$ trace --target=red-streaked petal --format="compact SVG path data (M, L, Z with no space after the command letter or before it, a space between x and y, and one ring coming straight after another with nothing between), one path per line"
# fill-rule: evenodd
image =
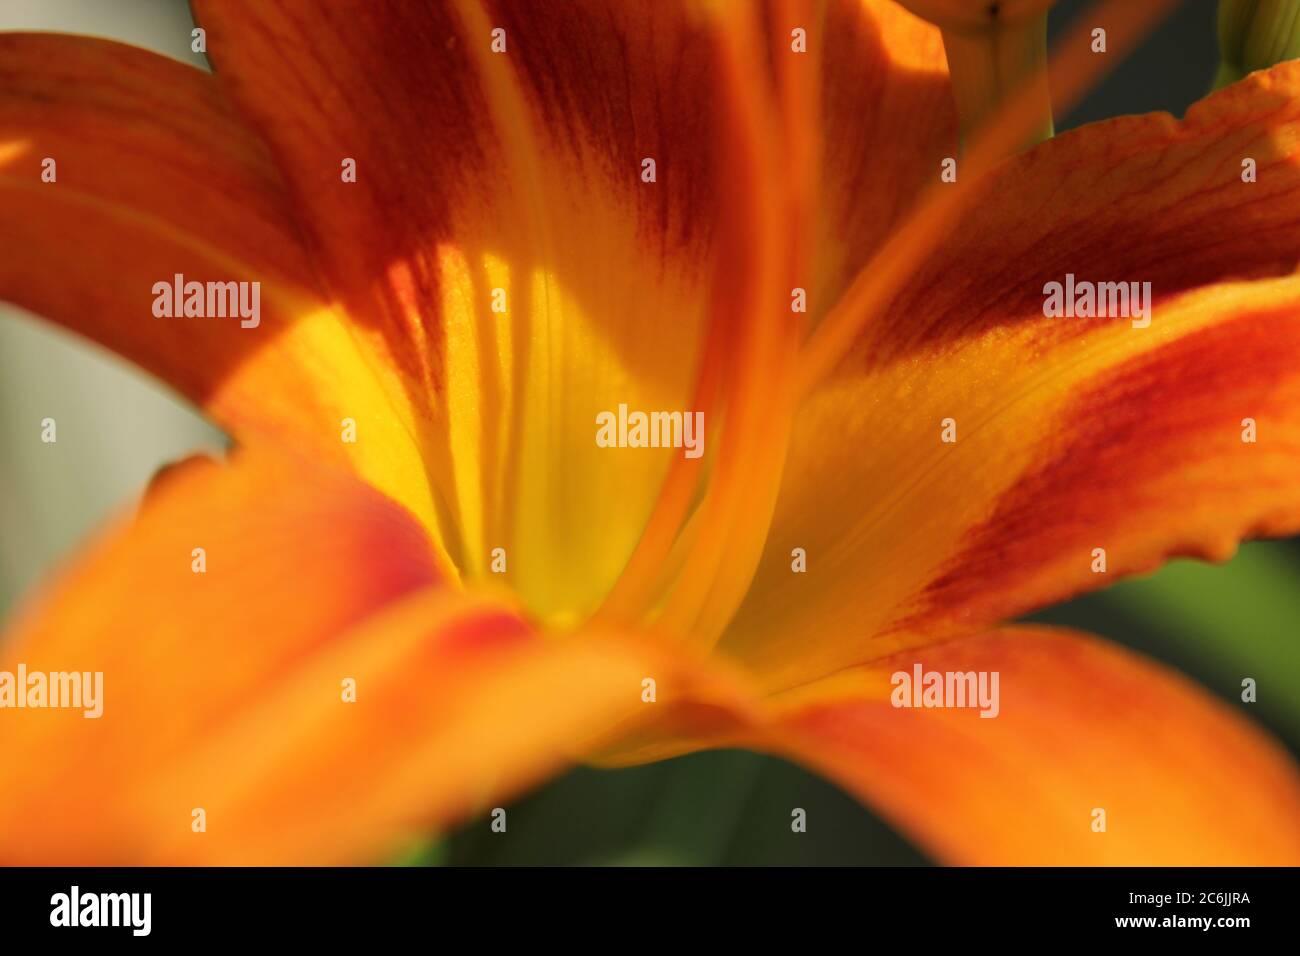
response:
M319 6L247 2L195 3L216 73L239 107L270 143L332 287L430 405L421 429L435 488L460 536L448 545L466 575L490 580L493 548L506 550L505 578L540 616L569 624L593 610L624 568L679 448L601 448L596 443L598 413L695 410L701 350L711 313L710 286L726 184L718 170L731 128L724 109L736 93L717 69L718 26L687 2L602 4L592 2L379 4L352 1ZM356 183L341 183L341 162L356 160ZM654 182L643 181L645 158L656 162Z
M883 317L864 329L852 355L807 399L798 419L776 519L750 596L722 646L760 668L771 687L798 683L923 640L979 627L1156 566L1170 554L1227 558L1239 538L1300 529L1300 504L1294 480L1300 457L1300 280L1288 275L1300 258L1300 172L1292 150L1300 124L1300 66L1287 63L1198 103L1181 124L1164 115L1120 119L1065 134L1003 165L981 189L982 198ZM1046 318L1044 286L1069 274L1091 282L1151 282L1151 326L1134 328L1130 318ZM1258 182L1243 182L1243 156L1257 161ZM807 573L791 571L794 548L806 549ZM948 418L956 441L944 442Z
M189 398L242 443L265 441L348 464L434 526L437 522L404 394L381 362L358 345L341 314L323 298L277 170L257 136L244 128L210 75L153 53L104 40L53 34L0 34L0 247L0 296L84 335L133 361ZM155 316L156 282L174 286L177 274L186 282L258 283L258 315L252 316L252 285L246 286L250 316ZM356 442L344 442L345 418L358 422ZM53 182L42 181L46 158L55 161Z

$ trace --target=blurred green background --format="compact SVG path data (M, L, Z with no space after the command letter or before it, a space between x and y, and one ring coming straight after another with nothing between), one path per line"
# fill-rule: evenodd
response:
M412 849L401 863L516 864L926 864L925 856L839 790L783 761L747 753L718 751L623 771L576 770L509 807L509 840L491 833L486 819L473 821L447 839ZM0 303L0 615L110 512L130 504L157 467L200 448L221 449L226 439L181 402L116 358ZM1298 541L1250 543L1225 566L1176 561L1157 574L1037 614L1033 619L1089 629L1169 663L1238 708L1243 707L1300 756L1300 555ZM1208 90L1217 64L1213 1L1185 0L1159 30L1070 115L1057 118L1058 130L1114 115L1162 109L1178 114ZM0 29L51 29L119 38L201 65L202 58L189 52L190 17L184 0L5 0L0 5ZM1054 35L1087 3L1065 0L1052 13ZM39 442L40 420L55 417L60 441L50 446ZM1251 706L1239 702L1242 677L1256 678L1260 700ZM791 833L789 812L796 806L808 811L807 833Z

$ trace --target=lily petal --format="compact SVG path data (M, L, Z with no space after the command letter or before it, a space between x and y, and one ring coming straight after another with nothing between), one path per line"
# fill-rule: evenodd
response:
M818 182L819 211L816 221L815 281L810 292L810 317L814 322L832 305L937 176L943 158L956 156L957 121L940 30L906 11L894 0L837 0L828 5L818 41L822 56L821 86L822 159Z
M1300 776L1288 754L1251 724L1175 673L1088 634L1045 628L1011 628L891 657L792 691L776 702L778 727L767 747L826 775L880 811L941 862L970 865L1294 865L1300 861ZM978 709L917 709L892 706L894 672L912 673L917 662L930 672L999 672L999 710L995 718L983 719Z
M179 763L138 793L154 824L179 806L201 801L209 813L211 845L183 832L159 844L162 859L214 863L376 863L474 814L483 814L575 760L616 726L644 719L643 681L652 674L669 685L696 686L660 648L616 638L552 640L545 638L509 609L483 597L434 586L405 599L333 641ZM356 704L339 702L340 674L356 680Z
M210 75L165 57L113 42L72 35L0 33L0 278L0 296L73 330L130 359L188 397L242 443L265 441L336 461L346 461L433 525L433 510L418 450L375 366L320 294L278 173L261 143L241 125ZM259 316L160 317L154 314L155 282L173 286L178 273L187 282L259 282ZM345 417L362 422L357 443L340 441Z
M467 0L414 5L347 2L318 6L197 0L195 6L219 80L273 150L331 286L429 409L420 431L442 507L457 535L448 545L470 579L488 576L494 548L506 550L505 579L543 619L570 624L594 609L626 564L678 448L608 449L596 445L597 415L627 405L632 412L693 409L707 317L720 179L715 161L729 87L716 73L716 23L685 2L500 4ZM341 163L356 163L356 183L341 182Z
M0 856L8 860L147 859L160 835L188 832L190 807L171 807L172 819L141 820L125 795L246 709L330 645L331 638L398 597L437 583L431 543L411 515L347 474L306 468L293 461L240 454L229 467L194 458L155 483L139 515L111 530L11 625L2 646L4 671L103 672L102 717L86 720L80 710L5 709L0 734L5 781L0 790ZM337 678L329 699L339 701Z
M0 673L103 672L97 717L86 719L80 709L7 708L0 712L0 857L8 863L324 863L377 861L403 844L504 799L610 732L649 713L643 681L655 678L663 701L710 696L714 679L686 659L610 634L579 640L545 640L507 605L485 595L462 592L437 575L429 537L411 515L348 475L243 453L228 467L199 461L179 467L155 485L139 517L109 535L13 625L4 642Z
M881 320L865 329L854 351L800 410L778 513L754 587L723 646L763 671L770 686L794 684L927 640L987 625L1158 565L1172 554L1225 559L1243 536L1291 534L1300 524L1294 481L1300 454L1300 279L1290 275L1300 257L1300 169L1292 147L1300 128L1300 65L1288 64L1254 76L1196 105L1181 124L1164 114L1116 120L1065 134L1002 166L983 188L985 195ZM1126 318L1045 318L1045 284L1067 276L1095 282L1151 282L1150 327ZM791 550L807 551L807 573L791 573ZM1256 161L1258 182L1243 181L1243 157ZM806 636L810 614L823 641Z

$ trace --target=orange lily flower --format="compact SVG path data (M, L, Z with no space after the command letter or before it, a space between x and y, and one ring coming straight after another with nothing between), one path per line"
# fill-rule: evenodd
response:
M1264 69L1197 104L1182 121L1156 114L1098 123L1047 141L957 184L971 198L900 266L896 241L956 150L957 124L940 30L890 1L740 3L457 0L414 3L194 0L213 75L111 41L47 34L0 34L0 295L130 359L190 398L239 443L229 463L191 462L163 473L138 513L103 533L21 612L0 643L0 672L103 672L102 717L47 707L0 711L0 860L17 863L325 863L381 860L408 841L489 809L576 759L628 764L706 747L745 746L801 761L873 806L934 857L950 863L1300 863L1300 774L1290 756L1249 720L1170 670L1089 634L1004 621L1184 554L1223 560L1243 537L1300 531L1300 163L1300 65ZM1065 278L1151 282L1153 321L1044 317L1043 284ZM184 281L261 283L259 320L151 314L151 288ZM601 414L703 412L700 457L681 447L603 447L594 439ZM898 706L898 674L999 674L998 710Z

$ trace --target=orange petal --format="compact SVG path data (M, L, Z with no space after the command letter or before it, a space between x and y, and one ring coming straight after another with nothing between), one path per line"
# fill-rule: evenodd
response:
M731 684L683 658L612 635L565 641L545 639L500 601L456 589L436 575L430 539L407 512L347 475L243 453L227 468L200 459L173 470L154 486L140 516L106 537L5 634L0 667L0 860L10 863L226 864L378 862L403 845L495 803L654 711L643 699L647 677L657 682L656 704L719 697L721 708L736 711ZM14 708L11 686L23 666L26 672L92 674L77 708Z
M825 20L810 36L820 50L822 67L820 79L823 155L818 177L819 208L816 223L815 280L810 290L809 313L814 321L829 309L861 268L870 260L928 186L936 180L943 157L955 156L957 126L941 31L904 10L895 0L838 0L828 5Z
M1300 775L1292 758L1248 721L1179 676L1132 653L1085 634L1045 628L1012 628L892 657L800 688L777 700L777 726L765 747L810 766L874 807L941 862L970 865L1295 865L1300 862ZM925 672L998 672L998 716L985 720L978 709L918 709L892 706L891 695L903 691L893 674L913 675L917 662Z
M0 296L92 339L135 362L194 401L242 443L265 440L351 465L433 525L433 506L401 394L379 363L359 348L339 314L323 300L278 172L260 141L240 124L210 75L155 54L108 41L52 34L4 34L0 36L0 274ZM240 317L156 317L154 283L173 284L178 273L187 282L259 282L258 319ZM341 442L345 417L357 421L357 442ZM54 182L42 181L46 158L53 161Z
M1065 134L1004 165L982 189L983 198L879 322L865 329L853 353L802 406L779 507L755 586L723 646L762 669L770 686L794 684L948 632L980 627L1155 566L1172 554L1225 559L1242 536L1293 533L1300 525L1294 477L1300 464L1300 281L1289 275L1300 255L1300 171L1292 147L1300 128L1300 65L1288 64L1253 77L1198 104L1181 124L1164 115L1118 119ZM1071 273L1085 281L1152 282L1151 326L1136 329L1129 318L1044 318L1044 285ZM791 573L791 551L805 548L808 572ZM1243 156L1256 160L1259 182L1242 182ZM956 442L944 443L945 419L952 419ZM1095 549L1105 549L1105 573L1097 573ZM807 639L810 615L824 641Z
M156 839L152 854L167 862L313 864L380 862L405 847L473 814L485 814L521 790L576 759L617 725L644 717L651 707L642 698L645 678L694 687L697 682L657 647L614 639L549 640L529 628L516 614L483 598L434 585L341 635L268 685L261 695L170 767L129 791L141 814L132 821ZM198 836L172 822L187 823L191 805L207 809L208 833ZM356 703L340 702L340 681L356 680Z
M509 554L505 577L536 613L552 621L573 622L592 610L625 566L670 464L684 449L597 447L597 415L602 412L694 410L718 227L728 99L735 91L717 69L718 26L680 2L488 4L471 0L416 5L343 2L306 14L291 5L199 1L195 5L219 79L271 145L333 288L431 406L422 430L437 490L458 532L452 556L469 577L488 576L495 547ZM356 183L341 183L341 163L356 162Z
M241 454L230 467L197 460L172 471L152 491L140 515L108 534L12 624L3 643L2 670L102 672L102 718L86 720L80 710L0 710L0 749L5 778L0 794L0 859L50 862L67 859L136 861L150 858L173 824L186 833L191 806L169 808L174 817L146 818L127 795L224 727L329 648L333 639L391 601L436 582L430 541L411 515L349 476L302 467L295 462Z

